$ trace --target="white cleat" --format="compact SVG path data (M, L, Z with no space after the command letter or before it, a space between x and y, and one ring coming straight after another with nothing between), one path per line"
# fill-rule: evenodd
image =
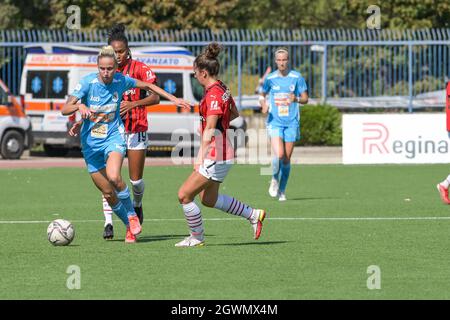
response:
M204 246L204 241L203 236L201 240L191 235L187 237L181 241L175 244L176 247L189 247Z
M270 185L269 189L269 193L271 197L277 197L278 193L279 185L278 186L278 181L274 179L272 179Z
M279 199L277 200L282 201L286 201L287 199L285 193L282 193L282 191L279 195Z
M266 216L266 214L265 210L259 209L254 209L252 216L249 220L252 226L255 240L259 239L260 236L262 231L263 222Z

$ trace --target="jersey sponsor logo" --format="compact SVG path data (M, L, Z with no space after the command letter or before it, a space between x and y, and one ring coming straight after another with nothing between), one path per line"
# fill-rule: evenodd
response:
M276 85L275 84L272 88L275 90L280 90L280 86Z
M91 94L90 99L91 101L98 102L100 101L100 97L92 96Z
M129 90L128 90L123 94L128 95L135 95L136 94L136 90L134 88Z
M210 109L211 111L218 110L220 109L218 105L218 101L214 100L215 101L211 101L210 105Z
M120 83L121 81L122 80L113 79L113 83Z
M113 104L99 105L90 105L90 110L93 112L112 112L116 111L117 107L117 104L115 103L111 103Z

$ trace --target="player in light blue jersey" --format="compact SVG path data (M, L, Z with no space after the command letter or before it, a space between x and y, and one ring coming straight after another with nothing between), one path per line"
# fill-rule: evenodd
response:
M136 242L136 237L141 231L141 226L133 207L128 187L123 181L121 175L121 168L126 149L126 144L124 138L124 126L120 116L120 106L123 93L132 88L138 88L146 90L150 90L183 107L190 108L188 103L171 95L155 85L137 80L116 72L118 66L114 51L110 45L102 48L97 60L99 72L87 75L82 79L68 99L61 111L63 115L70 115L79 111L83 120L80 137L83 155L89 172L94 183L102 193L113 210L127 227L126 242L131 243ZM77 103L80 99L82 103Z
M268 112L267 123L268 133L271 139L271 144L274 155L272 159L273 174L269 189L269 194L273 197L278 197L280 201L285 201L286 197L285 192L290 172L290 161L293 151L295 142L300 139L300 119L299 104L306 104L308 100L307 86L305 81L299 72L289 69L289 54L287 48L282 47L275 50L275 62L277 66L277 70L268 75L265 79L259 100L263 114ZM268 96L269 103L266 102L266 95Z

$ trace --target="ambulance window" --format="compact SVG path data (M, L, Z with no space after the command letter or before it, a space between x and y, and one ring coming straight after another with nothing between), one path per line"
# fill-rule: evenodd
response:
M68 71L49 71L47 77L47 98L64 99L68 93Z
M194 74L191 74L190 77L191 81L191 85L193 93L194 98L198 101L201 101L202 97L203 99L204 90L203 88L198 81L194 76Z
M182 74L180 73L157 73L157 77L158 79L157 84L167 92L173 95L178 98L183 98L183 85ZM162 97L161 97L161 100L168 100Z
M64 99L67 94L68 80L68 71L29 71L27 77L26 92L32 94L33 98L43 98Z
M28 71L27 78L26 88L26 92L32 94L33 98L45 98L46 96L46 79L47 71Z

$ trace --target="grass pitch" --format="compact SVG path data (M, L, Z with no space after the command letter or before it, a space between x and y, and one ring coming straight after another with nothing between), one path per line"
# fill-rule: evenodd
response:
M267 191L270 177L260 175L260 166L237 165L231 170L220 192L233 196L248 204L268 211L261 238L254 242L250 225L247 221L212 209L202 208L206 233L206 246L199 248L175 248L174 244L187 235L187 227L177 199L177 188L191 172L191 167L147 167L145 171L146 191L144 202L145 221L139 243L130 245L124 243L125 228L115 219L115 240L107 241L102 240L103 218L100 194L93 185L85 169L72 168L52 169L0 170L0 299L450 299L450 207L441 203L435 185L448 174L448 165L398 166L394 165L370 166L315 165L293 166L287 192L288 202L281 203L269 197ZM54 247L45 239L48 222L57 218L64 218L73 222L76 234L74 242L68 247ZM66 272L70 265L79 266L81 273L81 290L69 290L66 285L70 275ZM368 266L377 265L381 272L381 289L369 290L367 284L369 276Z

